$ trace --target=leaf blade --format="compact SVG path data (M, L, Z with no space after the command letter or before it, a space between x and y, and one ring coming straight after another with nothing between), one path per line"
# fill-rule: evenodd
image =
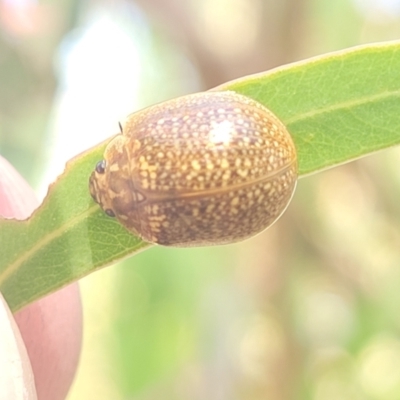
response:
M94 270L104 267L143 249L150 245L129 234L117 221L106 216L90 197L88 190L88 178L97 160L101 159L105 143L75 158L68 163L65 171L49 189L49 193L43 203L27 221L0 220L0 241L3 251L0 260L0 289L13 311L17 310L32 301L62 287Z
M267 106L285 123L293 137L298 151L300 175L305 175L356 159L362 156L400 143L400 132L396 128L400 120L400 45L398 41L371 45L361 46L296 63L248 78L243 78L218 87L219 90L233 90L251 97Z
M287 126L294 139L298 152L300 174L304 175L342 163L372 152L400 143L400 105L400 42L393 42L377 45L360 47L319 57L227 83L213 90L233 90L253 98L269 107ZM92 272L150 246L128 232L118 223L105 215L90 197L88 189L88 178L97 161L101 159L106 143L102 143L70 161L65 171L51 187L44 202L28 221L0 220L0 243L2 250L0 261L0 288L13 311L28 303Z

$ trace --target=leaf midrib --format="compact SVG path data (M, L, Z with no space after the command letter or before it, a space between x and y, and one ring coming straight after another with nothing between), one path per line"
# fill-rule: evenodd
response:
M291 118L285 120L286 125L291 125L306 119L310 119L314 117L340 110L345 109L349 109L354 108L358 106L373 102L377 100L384 100L391 97L400 97L400 89L393 91L386 91L376 95L371 95L356 99L342 102L315 110L303 113Z

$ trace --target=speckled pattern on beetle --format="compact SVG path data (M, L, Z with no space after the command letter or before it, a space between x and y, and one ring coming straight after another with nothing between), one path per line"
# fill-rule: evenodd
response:
M153 106L130 115L122 126L122 133L110 141L104 153L104 160L98 163L90 178L90 191L93 198L108 215L116 217L122 225L148 242L165 245L182 247L227 244L248 238L260 232L272 224L282 213L289 203L295 188L297 179L297 160L295 146L285 126L265 106L247 97L228 91L224 92L206 92L186 96Z

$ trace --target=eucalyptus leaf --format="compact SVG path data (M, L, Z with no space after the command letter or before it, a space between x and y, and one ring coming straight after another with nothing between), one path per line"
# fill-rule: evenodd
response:
M265 73L243 78L220 86L218 90L233 90L253 98L265 105L278 116L287 127L295 142L298 154L300 175L308 174L356 159L360 157L400 143L400 43L396 41L379 44L362 46L314 58L275 69Z
M0 262L0 288L11 309L14 311L35 300L64 286L97 269L113 263L137 252L149 245L126 231L115 219L108 217L90 197L88 189L88 178L95 164L101 159L106 143L102 144L78 156L67 163L64 173L51 185L44 201L28 220L23 221L0 219L0 240L2 251Z
M308 174L352 160L362 156L400 143L400 42L393 42L360 47L322 56L230 82L213 90L233 90L253 98L268 107L285 123L295 142L298 153L300 175ZM91 199L88 189L88 179L97 161L101 159L106 144L102 143L75 158L68 163L64 172L50 188L47 196L43 203L27 221L21 221L0 219L0 242L2 253L0 260L0 289L13 311L64 286L100 268L113 263L150 246L128 232L114 219L107 217Z

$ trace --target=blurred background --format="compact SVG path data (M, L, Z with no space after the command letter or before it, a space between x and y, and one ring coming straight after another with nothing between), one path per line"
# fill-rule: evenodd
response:
M200 249L151 248L121 264L104 269L81 280L84 312L84 343L80 366L68 400L94 399L101 400L205 400L275 400L298 399L327 400L400 399L400 201L399 149L395 148L301 180L288 211L271 229L252 239L237 245ZM0 153L15 165L43 199L49 184L62 172L66 160L117 132L119 120L136 109L180 95L205 90L232 79L319 54L359 44L400 38L400 0L69 0L0 0Z

